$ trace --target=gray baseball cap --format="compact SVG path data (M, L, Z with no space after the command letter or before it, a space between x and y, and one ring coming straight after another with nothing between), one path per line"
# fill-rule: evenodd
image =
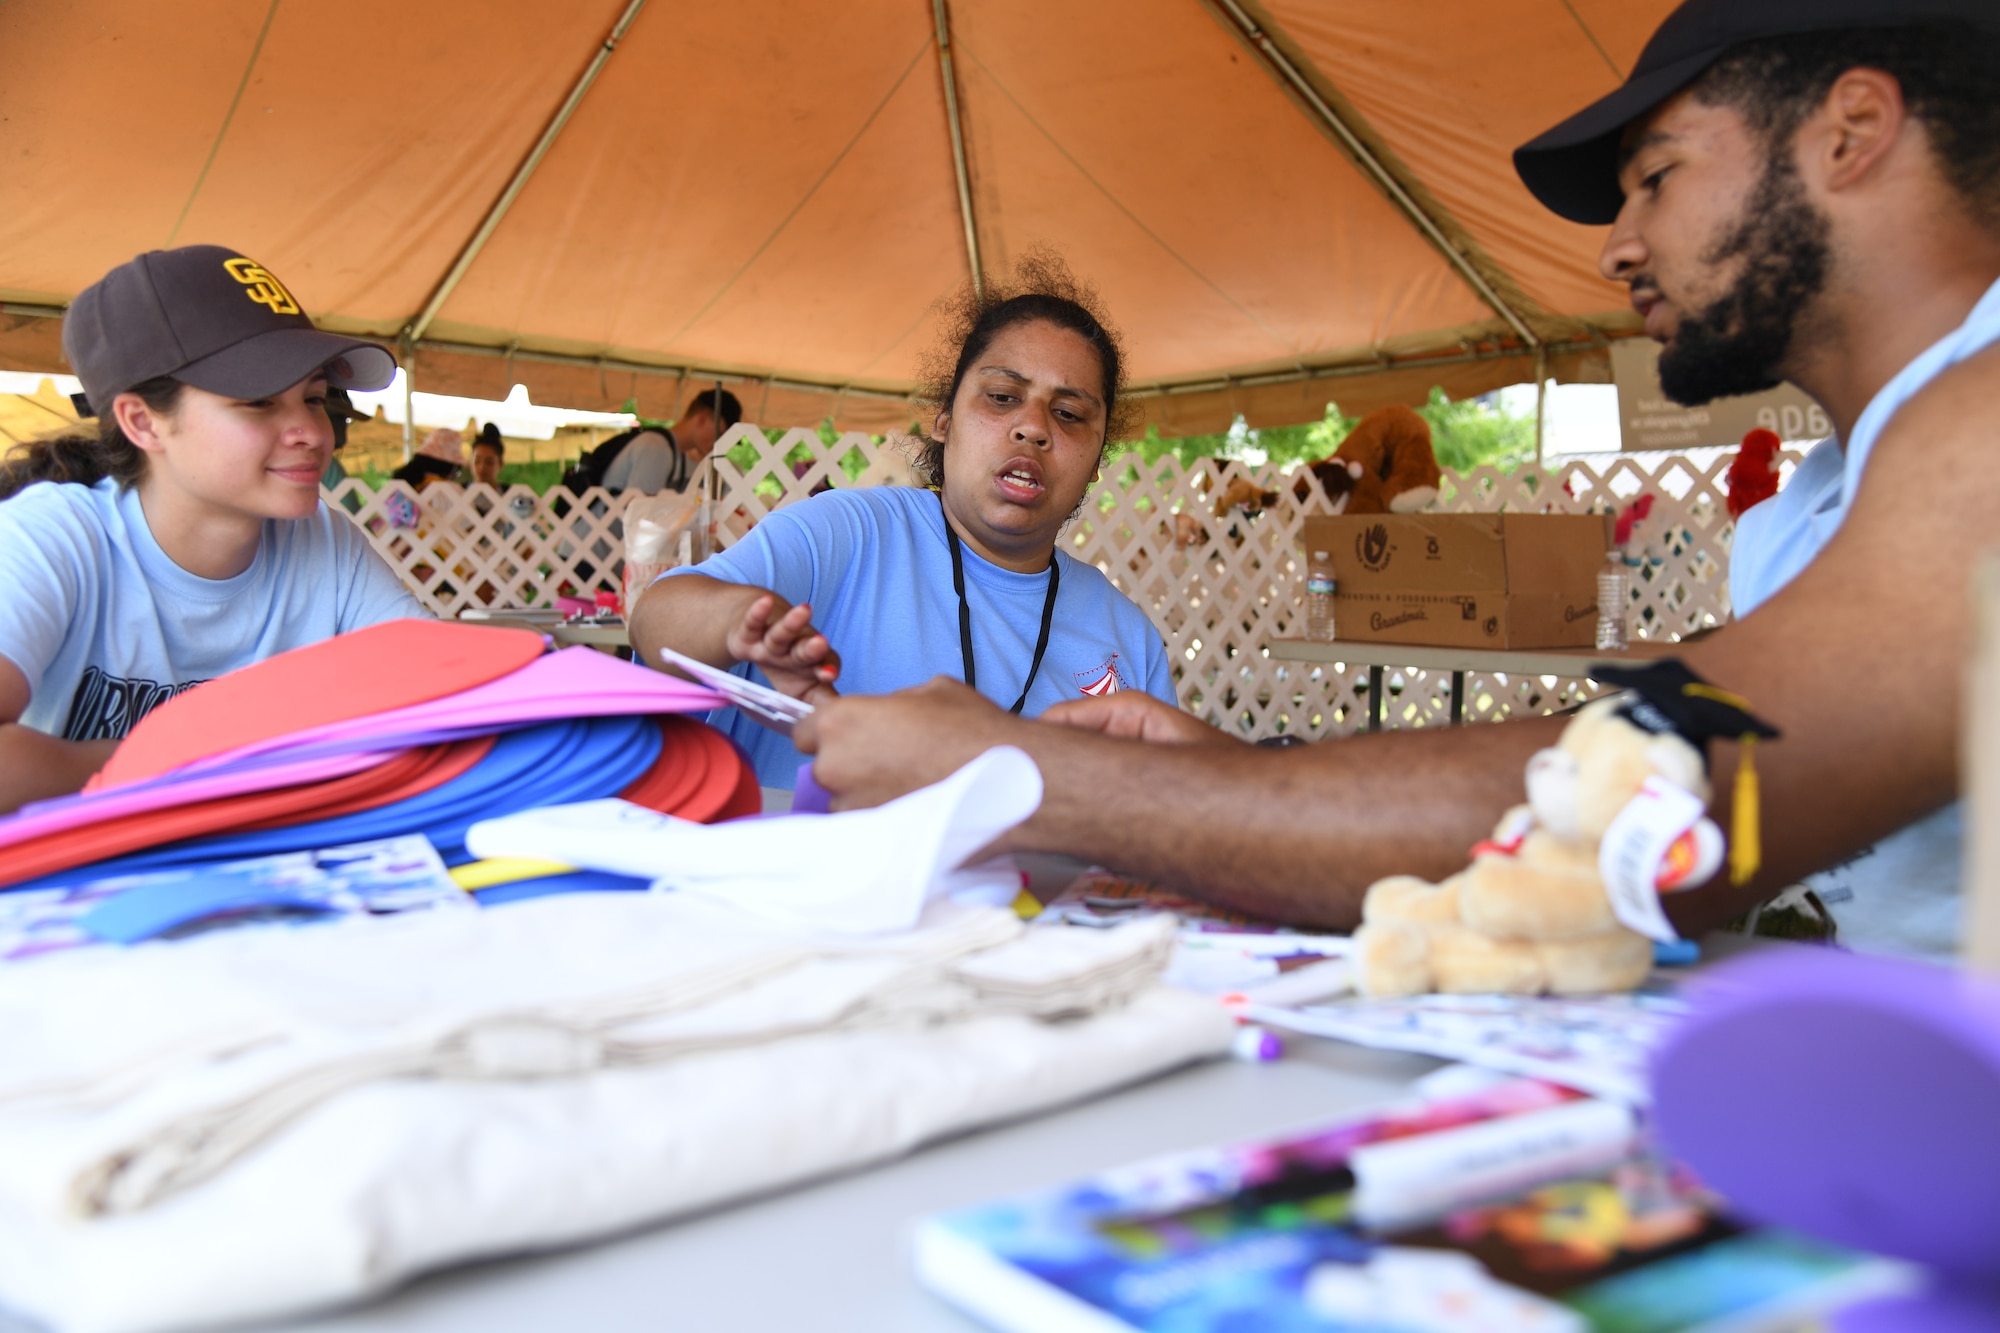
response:
M64 351L93 409L102 413L116 395L150 379L166 376L225 397L252 400L277 395L324 367L330 387L371 391L388 387L397 368L392 354L374 343L316 329L288 288L265 267L226 247L202 245L148 252L116 268L75 297L62 325Z
M2000 33L2000 0L1686 0L1662 21L1620 87L1515 151L1513 160L1520 179L1543 204L1564 218L1589 225L1615 222L1624 198L1617 177L1623 129L1692 83L1730 47L1762 38L1853 29L1875 29L1955 22Z

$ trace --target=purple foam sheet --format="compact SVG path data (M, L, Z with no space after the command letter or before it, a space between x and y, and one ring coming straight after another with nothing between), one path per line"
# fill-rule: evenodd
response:
M1839 1310L1831 1318L1833 1333L1993 1333L2000 1325L2000 1299L1991 1288L1953 1287L1947 1284L1914 1295L1873 1300Z
M1912 1300L1855 1309L1844 1329L2000 1327L2000 984L1946 968L1814 948L1778 947L1715 969L1694 992L1692 1011L1655 1054L1652 1068L1657 1124L1665 1143L1745 1216L1855 1248L1925 1264L1937 1278L1937 1290ZM1969 1310L1991 1322L1964 1325Z

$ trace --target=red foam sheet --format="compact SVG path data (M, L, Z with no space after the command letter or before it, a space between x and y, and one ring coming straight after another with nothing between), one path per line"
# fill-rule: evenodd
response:
M430 790L468 771L492 749L493 737L482 738L411 750L363 772L335 779L140 813L125 819L107 821L83 831L66 831L15 844L0 859L0 887L165 843L216 832L274 827L378 807Z
M663 742L660 753L653 766L619 794L621 798L662 812L673 813L702 786L710 762L708 749L699 733L708 730L699 720L671 716L657 719Z
M718 822L757 815L763 811L763 793L754 766L738 755L740 769L737 784L729 799L708 822Z
M760 812L762 799L755 772L734 745L718 731L699 720L683 717L664 717L658 720L663 734L662 754L651 769L619 794L624 799L695 822L711 822Z

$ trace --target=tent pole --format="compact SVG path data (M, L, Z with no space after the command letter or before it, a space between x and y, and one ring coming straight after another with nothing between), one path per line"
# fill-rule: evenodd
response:
M414 351L406 344L402 367L404 392L403 451L403 462L407 464L412 460L414 449L413 386Z
M1393 201L1428 238L1490 308L1500 315L1529 349L1540 348L1540 341L1521 317L1491 286L1444 234L1438 224L1404 188L1268 36L1258 23L1234 0L1215 0L1241 31L1248 43L1261 54Z
M1361 361L1314 365L1214 379L1134 383L1123 397L1167 397L1233 388L1255 388L1269 385L1373 375L1391 371L1521 359L1525 353L1510 345L1491 344L1444 355L1373 356ZM848 395L857 398L909 402L911 391L832 382L817 382L757 372L688 365L679 366L515 348L511 355L517 361L677 377L677 394L688 378L767 383L778 389ZM480 357L508 357L509 349L430 339L422 345L430 351ZM1561 345L1574 349L1592 347L1591 339L1570 339Z
M1535 370L1537 391L1535 417L1536 463L1538 469L1544 465L1545 413L1548 372L1546 346L1538 346L1536 350Z
M676 395L689 376L720 381L767 383L779 389L830 393L848 393L854 396L908 402L912 392L866 387L836 382L815 382L763 373L694 366L661 365L620 359L538 351L530 349L493 347L428 339L422 347L436 352L511 359L515 361L581 367L627 373L676 376Z
M536 143L423 308L405 329L405 338L411 345L420 340L543 160L645 4L646 0L628 0L625 10Z
M976 300L983 301L983 272L972 200L952 58L949 22L945 0L933 0L937 47L946 108L948 129L953 155L959 204L964 230L969 269Z
M1372 358L1355 362L1324 364L1271 372L1200 380L1137 383L1120 396L1132 398L1170 396L1342 378L1351 378L1399 371L1462 365L1498 360L1519 360L1524 355L1519 348L1495 346L1448 354L1431 356L1419 355L1400 358Z

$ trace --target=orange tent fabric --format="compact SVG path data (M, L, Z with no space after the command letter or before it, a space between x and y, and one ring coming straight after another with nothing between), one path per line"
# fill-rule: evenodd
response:
M1600 235L1542 211L1513 177L1508 150L1619 81L1669 0L1085 0L746 1L726 6L679 0L460 0L429 5L353 0L335 10L277 0L107 1L94 5L0 4L7 92L0 144L0 369L62 370L53 313L109 267L147 248L200 241L232 244L275 268L327 326L413 342L417 387L497 397L524 381L538 401L669 415L692 387L720 377L760 423L901 427L939 297L968 280L970 231L985 269L1001 274L1031 245L1051 244L1099 291L1127 338L1139 402L1170 432L1313 418L1330 396L1350 410L1419 399L1432 382L1461 394L1533 377L1532 338L1558 378L1605 378L1603 339L1635 330L1620 291L1595 274ZM946 93L960 109L964 207Z

